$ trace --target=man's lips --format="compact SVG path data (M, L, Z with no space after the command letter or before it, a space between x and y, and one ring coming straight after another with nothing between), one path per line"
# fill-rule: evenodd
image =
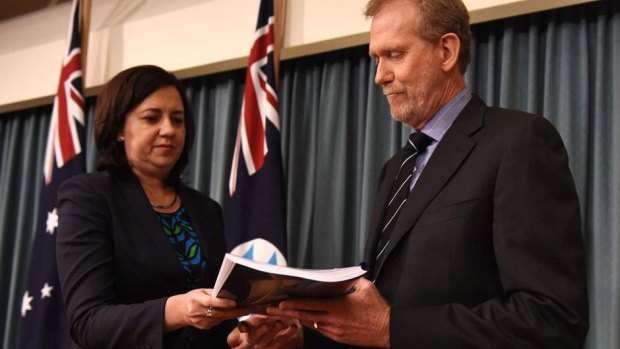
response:
M399 94L403 93L405 91L393 90L391 91L384 91L384 95L387 96Z

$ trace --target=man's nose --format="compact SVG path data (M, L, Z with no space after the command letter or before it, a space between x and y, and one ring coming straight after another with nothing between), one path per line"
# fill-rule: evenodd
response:
M383 85L389 83L394 80L394 75L393 73L387 64L383 61L379 61L376 67L375 82L378 85Z

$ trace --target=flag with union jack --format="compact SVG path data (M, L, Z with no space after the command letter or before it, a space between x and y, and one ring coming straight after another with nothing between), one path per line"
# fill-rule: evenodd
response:
M286 256L286 226L284 185L280 139L280 128L274 66L274 0L261 0L254 40L250 53L246 74L244 96L229 180L229 196L226 203L226 235L228 247L232 249L239 244L255 238L262 238L271 242Z
M73 4L66 49L63 56L61 73L51 117L44 162L44 180L40 203L37 229L31 251L30 265L28 271L26 289L23 294L21 306L20 348L37 349L69 348L71 343L57 274L55 252L55 235L58 219L56 208L57 190L62 182L73 175L85 172L85 159L83 151L84 137L84 107L81 53L81 0L74 0Z

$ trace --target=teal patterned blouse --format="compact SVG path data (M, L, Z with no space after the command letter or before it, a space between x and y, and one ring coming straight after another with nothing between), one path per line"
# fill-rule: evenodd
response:
M173 213L164 213L156 212L165 234L175 251L178 259L186 273L187 282L190 289L197 289L198 282L203 272L206 268L206 263L201 246L198 234L192 226L186 211L182 206L179 210Z

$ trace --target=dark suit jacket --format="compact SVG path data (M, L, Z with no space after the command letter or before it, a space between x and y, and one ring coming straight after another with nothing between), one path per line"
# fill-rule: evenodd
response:
M402 156L401 151L387 162L381 175L379 189L371 222L365 256L378 289L391 306L390 339L392 348L581 348L588 326L588 314L584 254L578 201L564 146L557 131L544 118L520 112L488 107L475 95L449 129L429 160L396 222L384 260L374 264L379 229L389 190Z
M200 331L189 327L164 335L164 308L167 297L189 291L185 273L156 216L137 178L132 173L118 174L99 172L76 176L65 182L59 191L58 198L59 223L57 241L57 260L61 286L75 348L225 348L225 338L230 329L227 322L208 331ZM218 204L199 192L180 185L177 189L193 226L200 236L203 251L207 261L207 268L199 283L199 287L213 287L225 250L221 209Z

